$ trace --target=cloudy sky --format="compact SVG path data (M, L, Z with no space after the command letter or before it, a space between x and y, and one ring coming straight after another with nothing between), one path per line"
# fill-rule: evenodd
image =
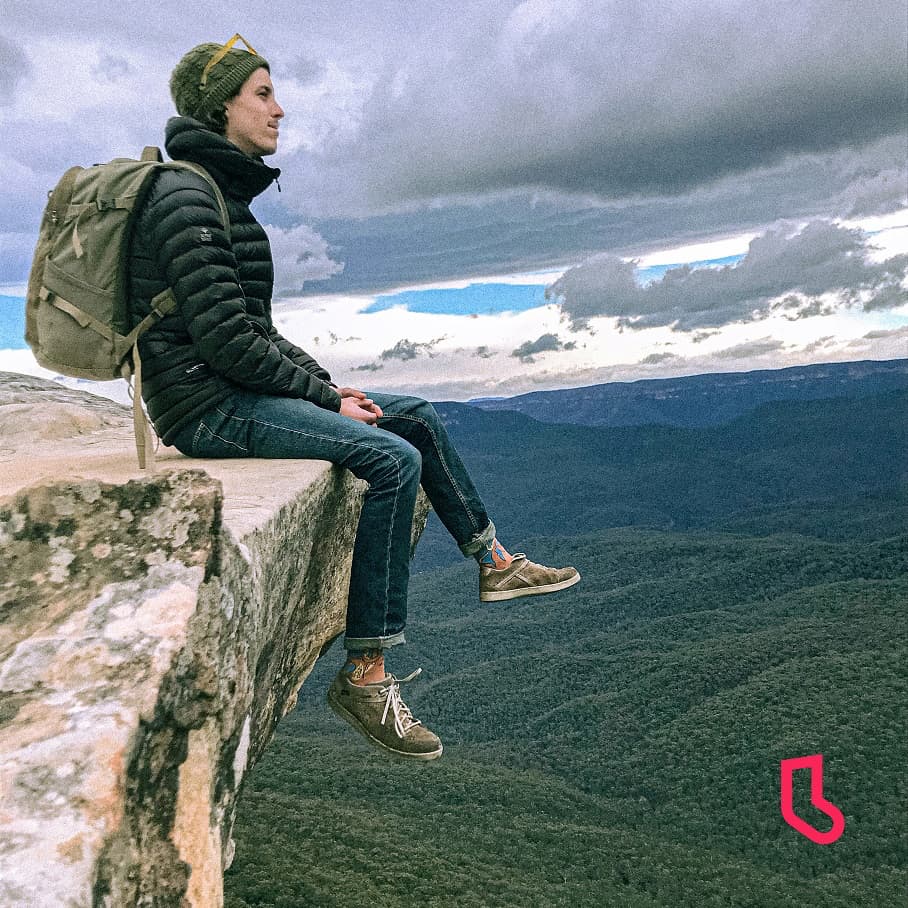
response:
M146 3L103 0L84 5L0 0L0 298L21 296L46 191L70 163L93 163L161 143L164 122L173 112L167 88L169 72L185 50L202 41L225 41L238 30L270 61L278 98L287 113L275 165L282 167L281 192L271 189L255 205L271 236L278 276L277 323L345 383L378 389L409 388L435 399L518 393L536 388L816 362L908 356L908 100L906 96L908 27L904 0L674 1L544 0L412 4L334 1L196 4L159 0L149 22ZM26 349L0 349L0 367L38 372Z

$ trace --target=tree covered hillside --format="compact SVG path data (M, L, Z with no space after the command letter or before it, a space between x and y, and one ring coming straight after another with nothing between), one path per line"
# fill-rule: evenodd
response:
M829 906L878 908L900 904L906 890L906 748L908 536L891 530L899 507L878 499L878 523L863 520L863 538L822 539L826 516L816 509L803 515L799 534L623 529L529 542L538 557L579 566L582 584L555 596L485 607L478 604L474 564L466 563L416 576L412 582L410 645L394 653L392 667L400 675L421 664L427 676L403 692L416 713L443 736L446 751L441 761L419 766L390 762L329 713L322 697L342 654L337 648L320 662L263 761L249 776L236 830L237 857L226 878L229 908L364 904L403 906ZM779 811L779 760L817 753L825 757L825 795L845 813L846 831L832 846L818 846L784 824ZM796 808L821 830L830 824L811 807L803 771L796 778ZM792 509L763 510L764 527L791 522Z
M462 404L437 405L486 503L505 544L522 547L526 535L572 535L607 527L638 526L679 529L736 525L759 532L763 514L784 504L795 509L813 509L818 519L823 512L865 510L869 498L902 498L908 479L908 392L900 391L867 397L768 404L724 426L694 429L653 426L614 428L542 424L516 412L484 412ZM416 570L457 562L461 556L433 514L417 553ZM817 531L835 533L839 518L830 513L829 526Z

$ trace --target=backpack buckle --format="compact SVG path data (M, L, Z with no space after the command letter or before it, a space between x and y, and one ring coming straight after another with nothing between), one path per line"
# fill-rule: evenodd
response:
M100 198L96 200L97 209L100 213L106 210L110 210L115 208L116 204L115 200L111 199L104 199Z

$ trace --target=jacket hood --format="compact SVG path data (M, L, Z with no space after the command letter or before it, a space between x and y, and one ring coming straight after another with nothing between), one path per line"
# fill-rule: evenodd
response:
M200 165L206 169L224 193L239 197L248 203L277 180L281 171L265 164L261 158L249 156L223 136L207 128L200 122L188 117L174 117L167 121L165 133L165 147L168 154L173 160L186 160Z

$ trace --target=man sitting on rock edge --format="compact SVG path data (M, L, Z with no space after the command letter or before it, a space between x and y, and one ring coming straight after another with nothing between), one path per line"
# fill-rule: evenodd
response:
M337 387L317 361L277 332L271 317L273 266L267 234L250 211L250 202L279 178L280 171L265 164L263 157L276 153L283 110L277 102L268 62L253 50L235 47L238 36L226 44L204 43L184 54L171 75L170 88L179 115L166 123L167 154L203 166L223 192L231 223L226 231L212 190L203 177L188 170L162 170L153 183L135 222L129 265L131 307L135 324L150 312L152 298L170 287L179 305L139 339L145 404L160 438L190 457L320 458L345 467L368 483L354 545L345 633L346 661L327 691L330 707L375 745L403 757L430 761L443 753L439 738L414 717L401 698L399 686L420 672L398 679L385 671L384 650L404 642L412 519L419 483L462 552L478 560L480 601L499 601L563 590L581 579L575 568L549 568L507 551L496 538L496 529L432 405L420 398Z

